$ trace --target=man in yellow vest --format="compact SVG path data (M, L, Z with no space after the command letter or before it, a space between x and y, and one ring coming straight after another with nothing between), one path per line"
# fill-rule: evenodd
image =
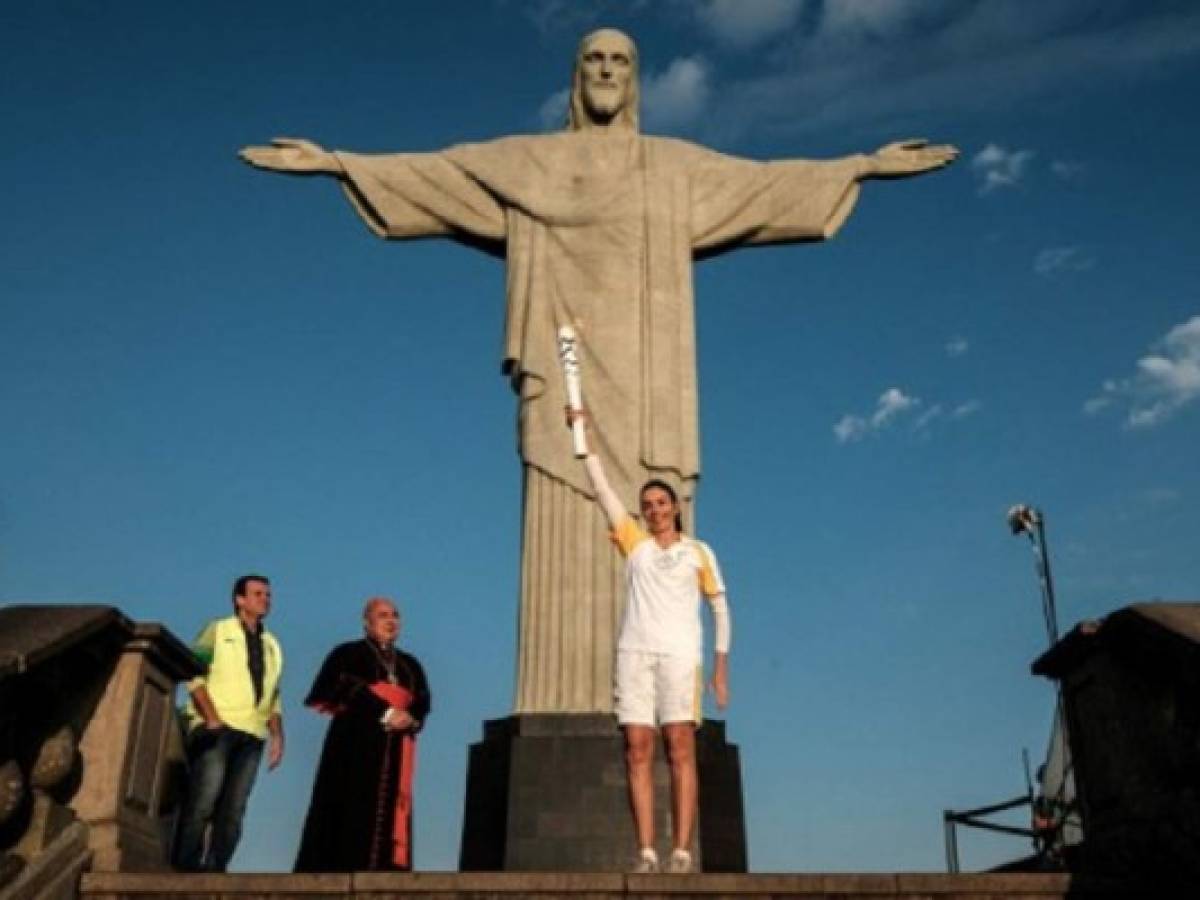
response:
M269 579L260 575L245 575L236 580L232 593L234 615L210 621L199 634L191 650L207 670L188 684L190 700L185 709L188 726L189 785L180 819L174 851L174 866L185 871L225 872L238 842L247 802L265 747L270 770L282 760L284 745L279 687L284 658L278 640L264 628L263 621L272 606Z

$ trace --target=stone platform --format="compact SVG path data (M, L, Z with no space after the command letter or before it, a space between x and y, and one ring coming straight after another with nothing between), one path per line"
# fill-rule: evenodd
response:
M459 868L461 872L623 873L629 865L630 850L636 843L628 802L623 740L613 714L519 714L484 723L484 740L470 747ZM738 748L726 740L724 722L707 719L696 733L696 755L699 796L693 857L703 873L741 873L747 871L747 852ZM670 794L669 771L662 749L657 750L654 769L654 805L660 857L668 852Z
M601 900L605 898L654 898L658 900L682 900L686 898L749 900L786 897L887 900L995 900L1014 897L1023 900L1057 900L1063 898L1148 895L1133 885L1082 879L1078 876L1051 874L710 874L686 876L561 873L428 873L406 874L363 873L351 875L203 875L99 873L83 875L80 897L92 900L145 900L152 897L196 900L340 897L379 900L386 898L425 898L441 900L502 900L509 898L568 898L572 900Z

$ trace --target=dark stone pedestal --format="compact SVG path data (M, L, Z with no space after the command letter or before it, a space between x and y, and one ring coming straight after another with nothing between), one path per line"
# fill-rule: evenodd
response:
M20 806L0 828L0 871L7 850L26 862L22 878L38 886L29 897L75 896L75 877L86 864L92 872L168 870L173 828L185 772L182 736L174 709L175 686L203 670L188 648L159 624L132 622L114 607L90 605L13 605L0 608L0 769L7 773L6 794Z
M484 740L470 747L460 865L462 871L625 871L630 867L637 847L628 805L622 737L611 714L542 714L517 716L484 722ZM699 788L697 835L693 850L700 872L746 872L747 858L738 748L725 742L724 722L705 722L696 735ZM655 817L660 856L665 860L670 848L670 775L660 746L655 765Z

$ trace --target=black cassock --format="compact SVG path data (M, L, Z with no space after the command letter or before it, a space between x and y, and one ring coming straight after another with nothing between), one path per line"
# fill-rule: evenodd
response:
M304 703L332 716L323 747L295 868L296 872L340 872L411 869L411 773L415 758L415 734L384 730L380 721L389 706L378 694L401 688L411 695L408 711L421 727L430 711L431 698L423 668L414 657L397 649L390 659L365 639L339 645L327 656ZM405 770L409 775L409 789L402 791L401 784Z

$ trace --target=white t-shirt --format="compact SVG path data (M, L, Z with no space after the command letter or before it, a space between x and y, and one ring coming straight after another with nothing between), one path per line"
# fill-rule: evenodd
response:
M627 600L619 634L618 649L669 654L701 660L703 651L703 635L700 614L701 595L713 597L726 592L715 557L703 542L686 536L664 549L629 516L618 524L613 536L627 560Z

